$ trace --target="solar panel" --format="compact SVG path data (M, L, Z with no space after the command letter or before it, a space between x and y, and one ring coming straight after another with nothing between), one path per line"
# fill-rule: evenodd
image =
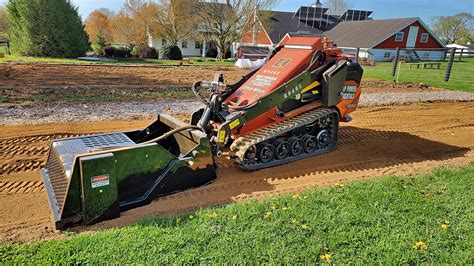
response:
M374 11L358 10L348 9L345 13L340 16L339 20L342 21L360 21L367 20L369 17L373 12Z

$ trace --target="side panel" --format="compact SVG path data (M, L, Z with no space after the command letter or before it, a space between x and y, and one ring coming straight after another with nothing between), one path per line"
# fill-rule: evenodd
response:
M98 155L79 158L82 184L83 218L85 223L93 223L96 219L106 217L110 218L119 216L120 212L118 201L118 195L115 170L115 160L112 153Z

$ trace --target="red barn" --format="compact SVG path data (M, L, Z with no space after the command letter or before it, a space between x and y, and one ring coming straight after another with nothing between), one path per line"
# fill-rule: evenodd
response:
M445 52L445 46L420 18L402 18L400 19L391 19L360 21L342 22L338 24L333 28L325 33L329 39L335 41L339 48L349 51L353 51L359 47L361 51L359 56L371 59L375 61L391 61L395 55L397 47L401 50L400 55L408 60L440 60L444 58Z
M327 14L328 8L324 8L319 1L311 7L302 6L295 12L271 11L261 11L264 16L269 18L267 30L258 17L250 20L238 45L238 58L261 58L265 56L265 51L274 47L289 33L300 32L316 35L325 35L348 54L356 55L356 48L360 49L359 57L366 58L376 61L391 61L395 55L398 47L401 51L401 56L409 60L440 60L444 58L446 47L420 18L408 18L375 20L371 18L372 11L356 10L350 9L340 15Z

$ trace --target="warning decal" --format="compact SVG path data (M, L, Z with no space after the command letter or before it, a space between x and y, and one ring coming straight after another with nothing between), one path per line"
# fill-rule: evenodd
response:
M108 174L107 175L103 175L92 177L91 180L92 188L98 188L102 187L107 186L110 184L110 178Z

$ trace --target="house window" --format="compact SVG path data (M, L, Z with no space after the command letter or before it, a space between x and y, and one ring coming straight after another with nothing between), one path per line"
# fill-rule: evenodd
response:
M162 39L162 46L163 46L167 45L167 41L164 39Z
M188 46L187 41L182 41L182 48L187 48Z
M202 46L201 42L197 41L195 43L195 49L201 49L202 47Z
M428 42L429 34L427 33L422 33L420 40L421 43L426 43Z
M423 54L423 59L425 60L429 60L430 58L430 53L427 52Z
M404 37L404 32L398 32L395 37L395 41L398 42L402 42Z
M391 55L391 52L385 52L384 55L384 59L389 59Z

